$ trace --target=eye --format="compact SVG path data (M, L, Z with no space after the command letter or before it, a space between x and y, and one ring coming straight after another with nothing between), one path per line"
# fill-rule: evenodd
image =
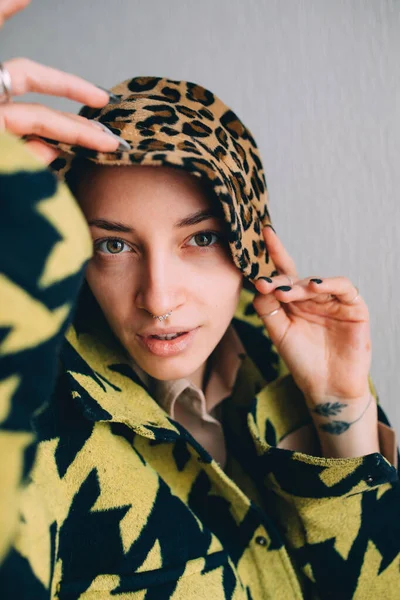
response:
M109 239L102 240L96 243L95 246L96 250L101 252L105 254L120 254L130 250L129 246L122 240L115 238L107 238Z
M200 232L196 234L189 239L188 245L192 246L205 247L213 245L219 242L220 240L219 236L215 233L210 231L203 231L205 232Z

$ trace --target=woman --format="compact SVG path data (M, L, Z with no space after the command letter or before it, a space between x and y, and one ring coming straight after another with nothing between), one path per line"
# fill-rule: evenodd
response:
M88 248L72 234L82 223L77 212L62 213L63 237L53 227L60 212L40 208L41 222L29 221L39 240L44 223L53 230L52 242L36 249L31 289L25 288L31 301L24 313L8 303L12 330L6 334L1 365L4 396L9 402L29 397L30 373L45 401L54 386L51 402L34 413L34 428L41 443L21 503L21 523L0 575L11 580L12 597L99 598L341 598L396 597L399 552L395 518L398 512L398 485L388 438L391 430L380 423L368 381L370 350L367 308L352 283L344 279L297 278L295 266L270 226L261 162L251 133L212 93L197 85L156 78L135 78L112 88L120 103L97 110L84 109L83 116L103 123L130 144L130 150L111 153L84 151L77 146L54 144L63 153L52 166L66 177L83 210L92 235L94 249L74 321L61 350L56 384L50 370L57 341L71 307L59 293L77 279ZM51 335L45 330L45 319L36 326L46 342L27 337L38 295L53 317ZM29 247L20 239L13 260L20 265ZM244 278L258 290L252 308L253 292L243 289ZM21 357L16 371L14 357Z

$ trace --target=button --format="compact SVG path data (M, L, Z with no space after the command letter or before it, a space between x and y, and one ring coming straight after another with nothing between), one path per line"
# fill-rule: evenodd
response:
M372 475L368 475L365 480L368 485L372 485L374 482L374 477Z
M266 538L263 536L257 536L255 539L255 541L258 545L266 547L268 543Z

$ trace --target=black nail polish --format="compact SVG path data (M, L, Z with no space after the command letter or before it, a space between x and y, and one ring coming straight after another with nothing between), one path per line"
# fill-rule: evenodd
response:
M259 277L259 280L264 280L268 282L268 283L272 283L272 279L269 277Z
M266 226L271 228L274 232L275 234L276 232L276 231L274 227L270 224L267 224Z
M323 280L316 278L314 278L309 281L316 283L316 284L320 284L324 281Z
M286 292L291 291L292 287L290 286L280 286L274 289L276 289L277 290Z
M96 86L100 89L105 92L109 95L109 103L112 104L117 104L121 102L120 97L114 94L114 93L107 89L101 86Z

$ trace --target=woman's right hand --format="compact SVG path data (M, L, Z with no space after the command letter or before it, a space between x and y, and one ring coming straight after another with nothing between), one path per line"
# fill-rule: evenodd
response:
M113 134L107 132L93 122L83 117L49 108L41 104L4 102L0 106L0 130L6 130L19 137L24 136L42 136L70 144L78 145L103 152L112 152L118 149L129 149L128 143ZM101 108L109 102L116 101L116 97L79 77L40 64L25 58L16 58L3 63L11 78L12 96L20 96L28 92L32 92L63 97L97 108ZM38 139L28 139L25 145L47 164L56 158L58 150Z

